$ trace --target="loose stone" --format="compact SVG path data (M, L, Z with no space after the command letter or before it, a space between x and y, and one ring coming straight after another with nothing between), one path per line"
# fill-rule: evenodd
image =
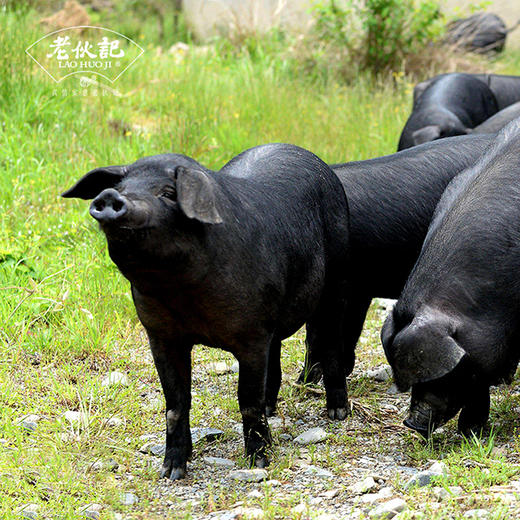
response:
M334 474L328 470L313 465L309 465L305 470L304 473L307 475L311 475L320 478L330 478L334 477Z
M313 428L301 434L294 439L294 442L301 445L306 445L311 444L318 443L324 440L328 437L328 433L324 429L317 427L318 428Z
M108 373L103 379L101 383L102 387L116 386L114 385L128 386L128 379L125 373L114 371Z
M203 439L205 439L209 442L213 441L222 436L224 433L223 431L218 429L205 427L192 427L191 430L192 443L194 444L198 442Z
M464 518L485 520L490 517L490 512L484 509L472 509L474 510L469 510L465 512L463 516Z
M414 487L421 487L429 485L433 479L447 474L447 469L445 464L441 462L435 462L431 467L426 470L421 471L411 477L405 485L405 489L409 490Z
M232 460L224 458L217 457L205 456L203 460L209 465L211 465L219 468L228 469L235 467L235 463Z
M370 518L379 519L388 519L392 518L400 512L406 509L407 506L405 501L399 498L397 498L381 504L374 509L369 512Z
M377 487L377 485L373 477L370 476L365 478L365 479L350 486L349 489L352 493L357 494L363 494Z
M229 473L229 477L234 480L237 480L247 482L260 482L267 479L267 470L258 468L257 469L245 470L234 470Z
M120 495L120 501L122 505L129 506L133 505L139 502L139 498L134 494L130 492L125 492Z

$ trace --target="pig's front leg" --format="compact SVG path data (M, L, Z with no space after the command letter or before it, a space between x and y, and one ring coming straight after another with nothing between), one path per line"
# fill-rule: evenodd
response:
M189 422L189 412L191 404L191 346L162 338L155 337L149 333L150 345L156 367L166 400L166 449L164 461L160 473L160 477L169 477L172 481L185 477L187 462L192 452L192 443Z
M485 386L479 386L472 389L468 402L464 405L460 413L458 421L458 430L467 437L473 434L478 435L485 426L489 418L490 406L490 402L489 387Z
M265 413L266 409L266 387L269 352L269 341L246 346L238 356L239 367L238 399L243 422L243 426L246 455L250 458L251 463L260 468L265 467L268 463L266 452L267 448L271 443L271 438Z

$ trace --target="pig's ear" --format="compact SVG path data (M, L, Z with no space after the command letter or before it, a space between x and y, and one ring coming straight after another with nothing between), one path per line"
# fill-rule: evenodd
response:
M413 93L413 105L415 108L415 106L419 99L427 88L431 85L433 79L429 79L417 84L414 88Z
M115 187L122 179L126 173L126 166L110 166L95 169L89 172L83 177L72 187L60 195L63 197L70 198L93 199L105 189Z
M381 340L385 353L392 343L393 339L395 335L395 327L393 315L393 309L387 317L385 321L381 330Z
M217 189L214 180L201 170L177 166L176 173L177 201L184 214L190 219L194 219L207 224L218 224L224 222L217 208Z
M441 134L441 128L437 125L430 125L424 127L417 130L412 133L412 138L415 146L421 144L435 140L439 138Z
M441 378L454 370L467 354L450 335L439 336L430 326L424 326L417 327L412 324L401 331L393 338L392 345L388 347L387 354L393 370L395 382L399 389L405 390L418 383L423 383Z

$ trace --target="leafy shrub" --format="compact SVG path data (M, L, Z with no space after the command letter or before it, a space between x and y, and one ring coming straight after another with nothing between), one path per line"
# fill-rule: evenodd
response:
M445 22L440 9L438 0L364 0L363 4L356 0L344 0L340 5L334 0L317 4L314 8L316 22L314 34L330 52L332 48L342 48L339 52L345 54L351 65L357 65L362 69L366 69L375 74L401 69L408 58L424 51L430 43L438 39L443 33Z

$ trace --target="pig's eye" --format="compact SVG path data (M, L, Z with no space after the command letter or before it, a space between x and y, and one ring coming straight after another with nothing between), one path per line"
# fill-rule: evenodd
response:
M176 201L176 192L175 188L171 187L167 187L163 188L159 196L174 201Z

